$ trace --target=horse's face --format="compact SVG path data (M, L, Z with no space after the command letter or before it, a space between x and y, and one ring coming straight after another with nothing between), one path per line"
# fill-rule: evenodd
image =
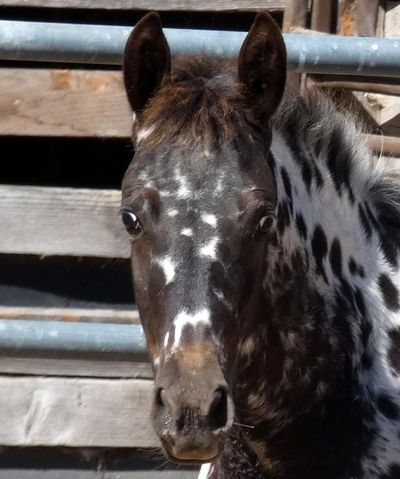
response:
M203 462L215 459L222 449L225 436L234 421L234 408L231 396L237 350L243 330L248 327L241 319L251 316L260 287L265 248L274 230L275 188L274 178L266 160L270 134L244 121L245 131L238 131L235 142L219 136L218 145L206 146L197 136L190 141L179 142L179 137L168 140L168 134L159 136L156 131L167 126L161 121L149 124L144 106L152 96L156 102L156 93L168 75L170 62L168 46L162 32L158 16L150 14L137 25L128 42L125 54L125 82L130 102L136 116L136 156L124 177L122 211L123 219L132 241L132 261L135 293L155 373L155 390L153 408L153 423L168 457L177 462ZM285 57L282 39L276 26L266 14L258 16L243 46L239 59L239 81L251 100L248 108L267 118L279 103L285 76ZM276 94L265 95L264 75L272 68L274 81L267 84ZM261 53L265 63L259 63ZM175 88L172 81L167 88Z

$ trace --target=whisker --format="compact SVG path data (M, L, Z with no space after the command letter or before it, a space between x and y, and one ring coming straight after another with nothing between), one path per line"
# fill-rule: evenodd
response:
M254 429L255 426L249 425L244 424L236 422L233 422L234 425L241 427L250 428L250 429Z

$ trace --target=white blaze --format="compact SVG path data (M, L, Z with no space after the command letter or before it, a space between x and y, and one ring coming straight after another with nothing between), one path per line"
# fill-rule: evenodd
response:
M182 311L178 314L174 320L175 332L174 343L174 347L178 346L180 342L183 329L185 326L190 325L193 327L197 326L199 324L210 324L210 313L208 309L203 309L195 313L189 313L186 311Z

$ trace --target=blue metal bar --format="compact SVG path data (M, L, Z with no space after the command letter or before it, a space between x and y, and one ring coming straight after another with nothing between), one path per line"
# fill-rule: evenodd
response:
M131 28L127 27L6 21L0 21L0 60L8 60L121 65L123 49ZM288 52L288 65L291 70L316 73L395 77L400 76L400 39L388 39L361 37L344 37L338 36L286 34L285 39ZM208 52L220 55L236 56L246 34L243 32L204 30L164 29L165 33L174 54Z
M146 343L141 325L112 324L104 323L71 323L55 321L27 320L21 320L5 319L0 321L0 355L54 357L82 357L112 360L121 359L136 361L143 361L147 360Z

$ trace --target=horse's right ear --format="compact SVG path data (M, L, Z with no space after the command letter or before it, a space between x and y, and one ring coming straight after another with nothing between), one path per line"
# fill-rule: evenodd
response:
M170 71L171 61L170 50L166 39L163 33L160 18L157 13L151 12L142 18L136 25L129 37L124 52L123 67L124 81L128 99L132 109L136 114L140 114L148 101L154 94Z
M254 22L240 50L238 66L238 77L245 96L249 104L261 118L265 119L271 116L278 106L283 94L285 86L287 65L286 49L282 35L278 26L269 14L264 11L256 15Z

